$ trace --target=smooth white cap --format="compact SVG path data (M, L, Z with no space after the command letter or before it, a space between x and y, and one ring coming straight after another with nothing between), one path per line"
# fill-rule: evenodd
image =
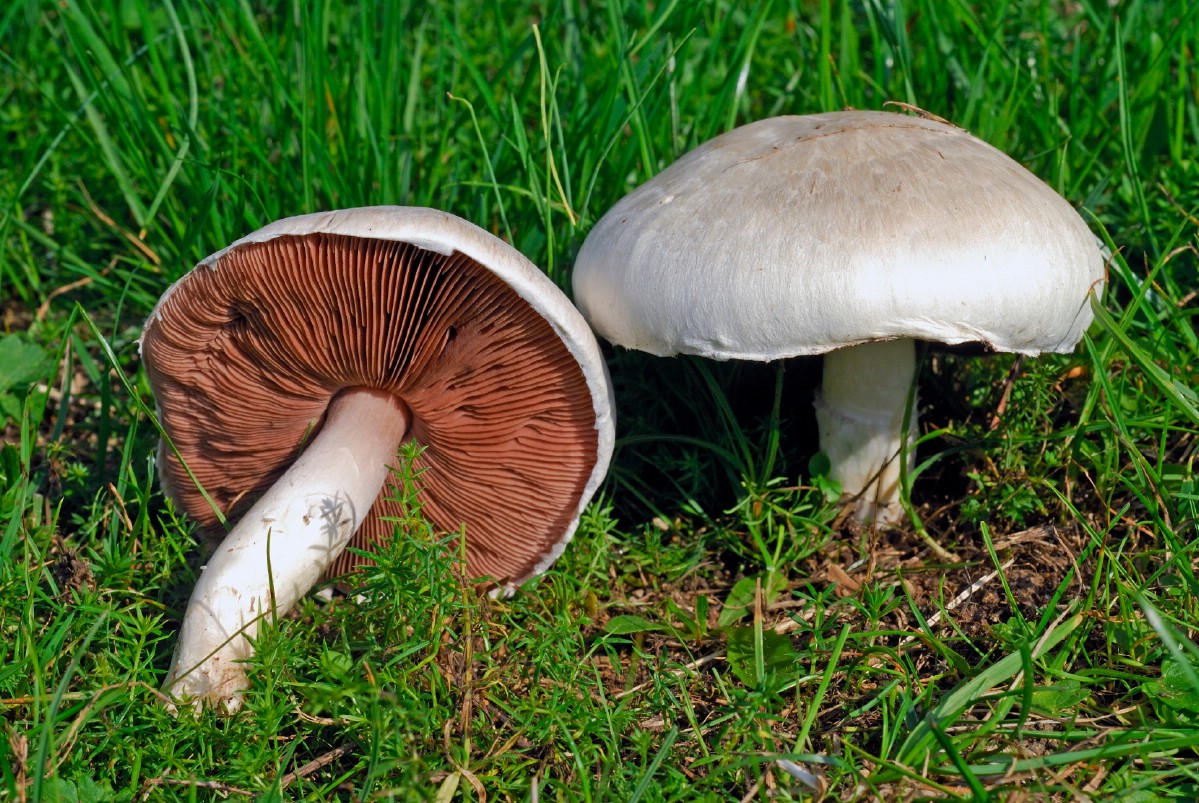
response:
M1105 277L1104 257L1095 237L1071 205L1013 159L958 127L933 120L886 112L851 111L766 119L737 128L698 147L620 201L594 227L578 255L573 277L576 303L598 333L613 343L659 355L686 353L721 359L766 360L819 353L874 340L917 338L947 343L982 342L996 350L1029 354L1072 349L1092 319L1087 295L1101 290Z

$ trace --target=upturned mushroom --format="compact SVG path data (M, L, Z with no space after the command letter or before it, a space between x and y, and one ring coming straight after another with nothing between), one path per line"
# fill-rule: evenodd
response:
M1030 355L1071 351L1092 319L1089 297L1102 291L1106 266L1097 240L1071 205L1027 170L992 146L943 121L886 112L851 111L767 119L737 128L698 147L620 201L593 227L578 256L573 276L576 304L599 334L615 344L663 356L684 353L719 359L768 360L825 353L823 387L816 400L821 447L860 519L890 522L899 516L900 453L916 427L914 342L979 343L992 350Z
M610 384L594 335L560 290L517 251L481 229L449 214L421 208L375 207L300 216L272 223L204 260L165 293L146 324L140 346L165 435L158 454L162 487L178 506L206 529L218 526L222 514L240 518L205 565L185 613L167 684L171 695L236 710L247 682L244 664L263 617L283 614L322 577L340 577L357 562L345 546L365 548L390 538L401 505L386 488L401 444L410 439L419 443L424 516L450 533L464 526L467 571L501 594L547 569L562 552L606 470L612 452L614 427Z

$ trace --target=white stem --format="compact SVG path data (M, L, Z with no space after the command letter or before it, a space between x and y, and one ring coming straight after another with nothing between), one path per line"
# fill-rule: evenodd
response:
M852 498L857 519L892 523L900 517L900 455L903 444L903 421L916 369L914 340L902 339L865 344L825 354L823 386L815 401L821 448L831 460L831 477L839 482L846 497ZM916 432L916 409L914 404L909 418L908 443L908 470L914 466L914 440Z
M202 571L187 608L166 685L173 697L215 705L229 713L237 708L248 682L242 661L250 656L262 617L283 615L309 590L343 550L382 489L400 443L408 429L410 414L405 404L387 393L353 388L338 395L330 405L322 429L295 462L225 537Z

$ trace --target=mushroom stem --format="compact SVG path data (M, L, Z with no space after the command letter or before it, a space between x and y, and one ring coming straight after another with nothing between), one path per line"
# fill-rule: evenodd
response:
M323 427L294 463L223 539L201 573L185 613L178 642L166 684L172 697L216 705L230 713L238 708L248 681L242 661L250 656L262 617L283 615L304 595L342 552L382 490L399 445L409 428L410 412L405 404L388 393L354 387L341 393L330 404Z
M908 338L864 344L831 352L825 355L822 391L818 392L815 402L821 449L828 455L831 465L831 477L839 482L846 497L852 499L856 517L861 521L894 522L900 517L900 455L903 444L903 421L916 369L914 341ZM917 433L914 398L909 420L908 441L912 444ZM914 467L914 449L908 448L908 471Z

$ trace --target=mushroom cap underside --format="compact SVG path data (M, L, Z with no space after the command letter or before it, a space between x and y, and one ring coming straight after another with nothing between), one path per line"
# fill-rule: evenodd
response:
M979 341L996 350L1031 354L1072 349L1091 320L1089 293L1101 291L1105 275L1103 253L1096 238L1069 203L1010 157L957 127L929 119L884 112L851 111L763 120L740 127L701 145L621 200L596 224L581 249L573 272L576 304L599 334L617 344L661 355L688 353L717 358L771 359L817 353L876 340L919 338L953 344Z
M613 439L611 391L595 338L558 289L515 250L469 223L434 210L384 207L304 216L274 223L205 260L166 293L145 327L142 350L165 432L180 455L161 447L160 472L165 490L185 512L207 528L218 524L213 506L235 517L282 474L321 425L328 402L345 388L367 388L395 394L413 414L408 436L424 447L416 462L423 515L438 528L452 533L465 524L467 571L502 584L515 584L544 570L560 554L606 470ZM362 549L389 536L405 510L386 486L350 545ZM338 576L363 560L347 551L327 574Z

